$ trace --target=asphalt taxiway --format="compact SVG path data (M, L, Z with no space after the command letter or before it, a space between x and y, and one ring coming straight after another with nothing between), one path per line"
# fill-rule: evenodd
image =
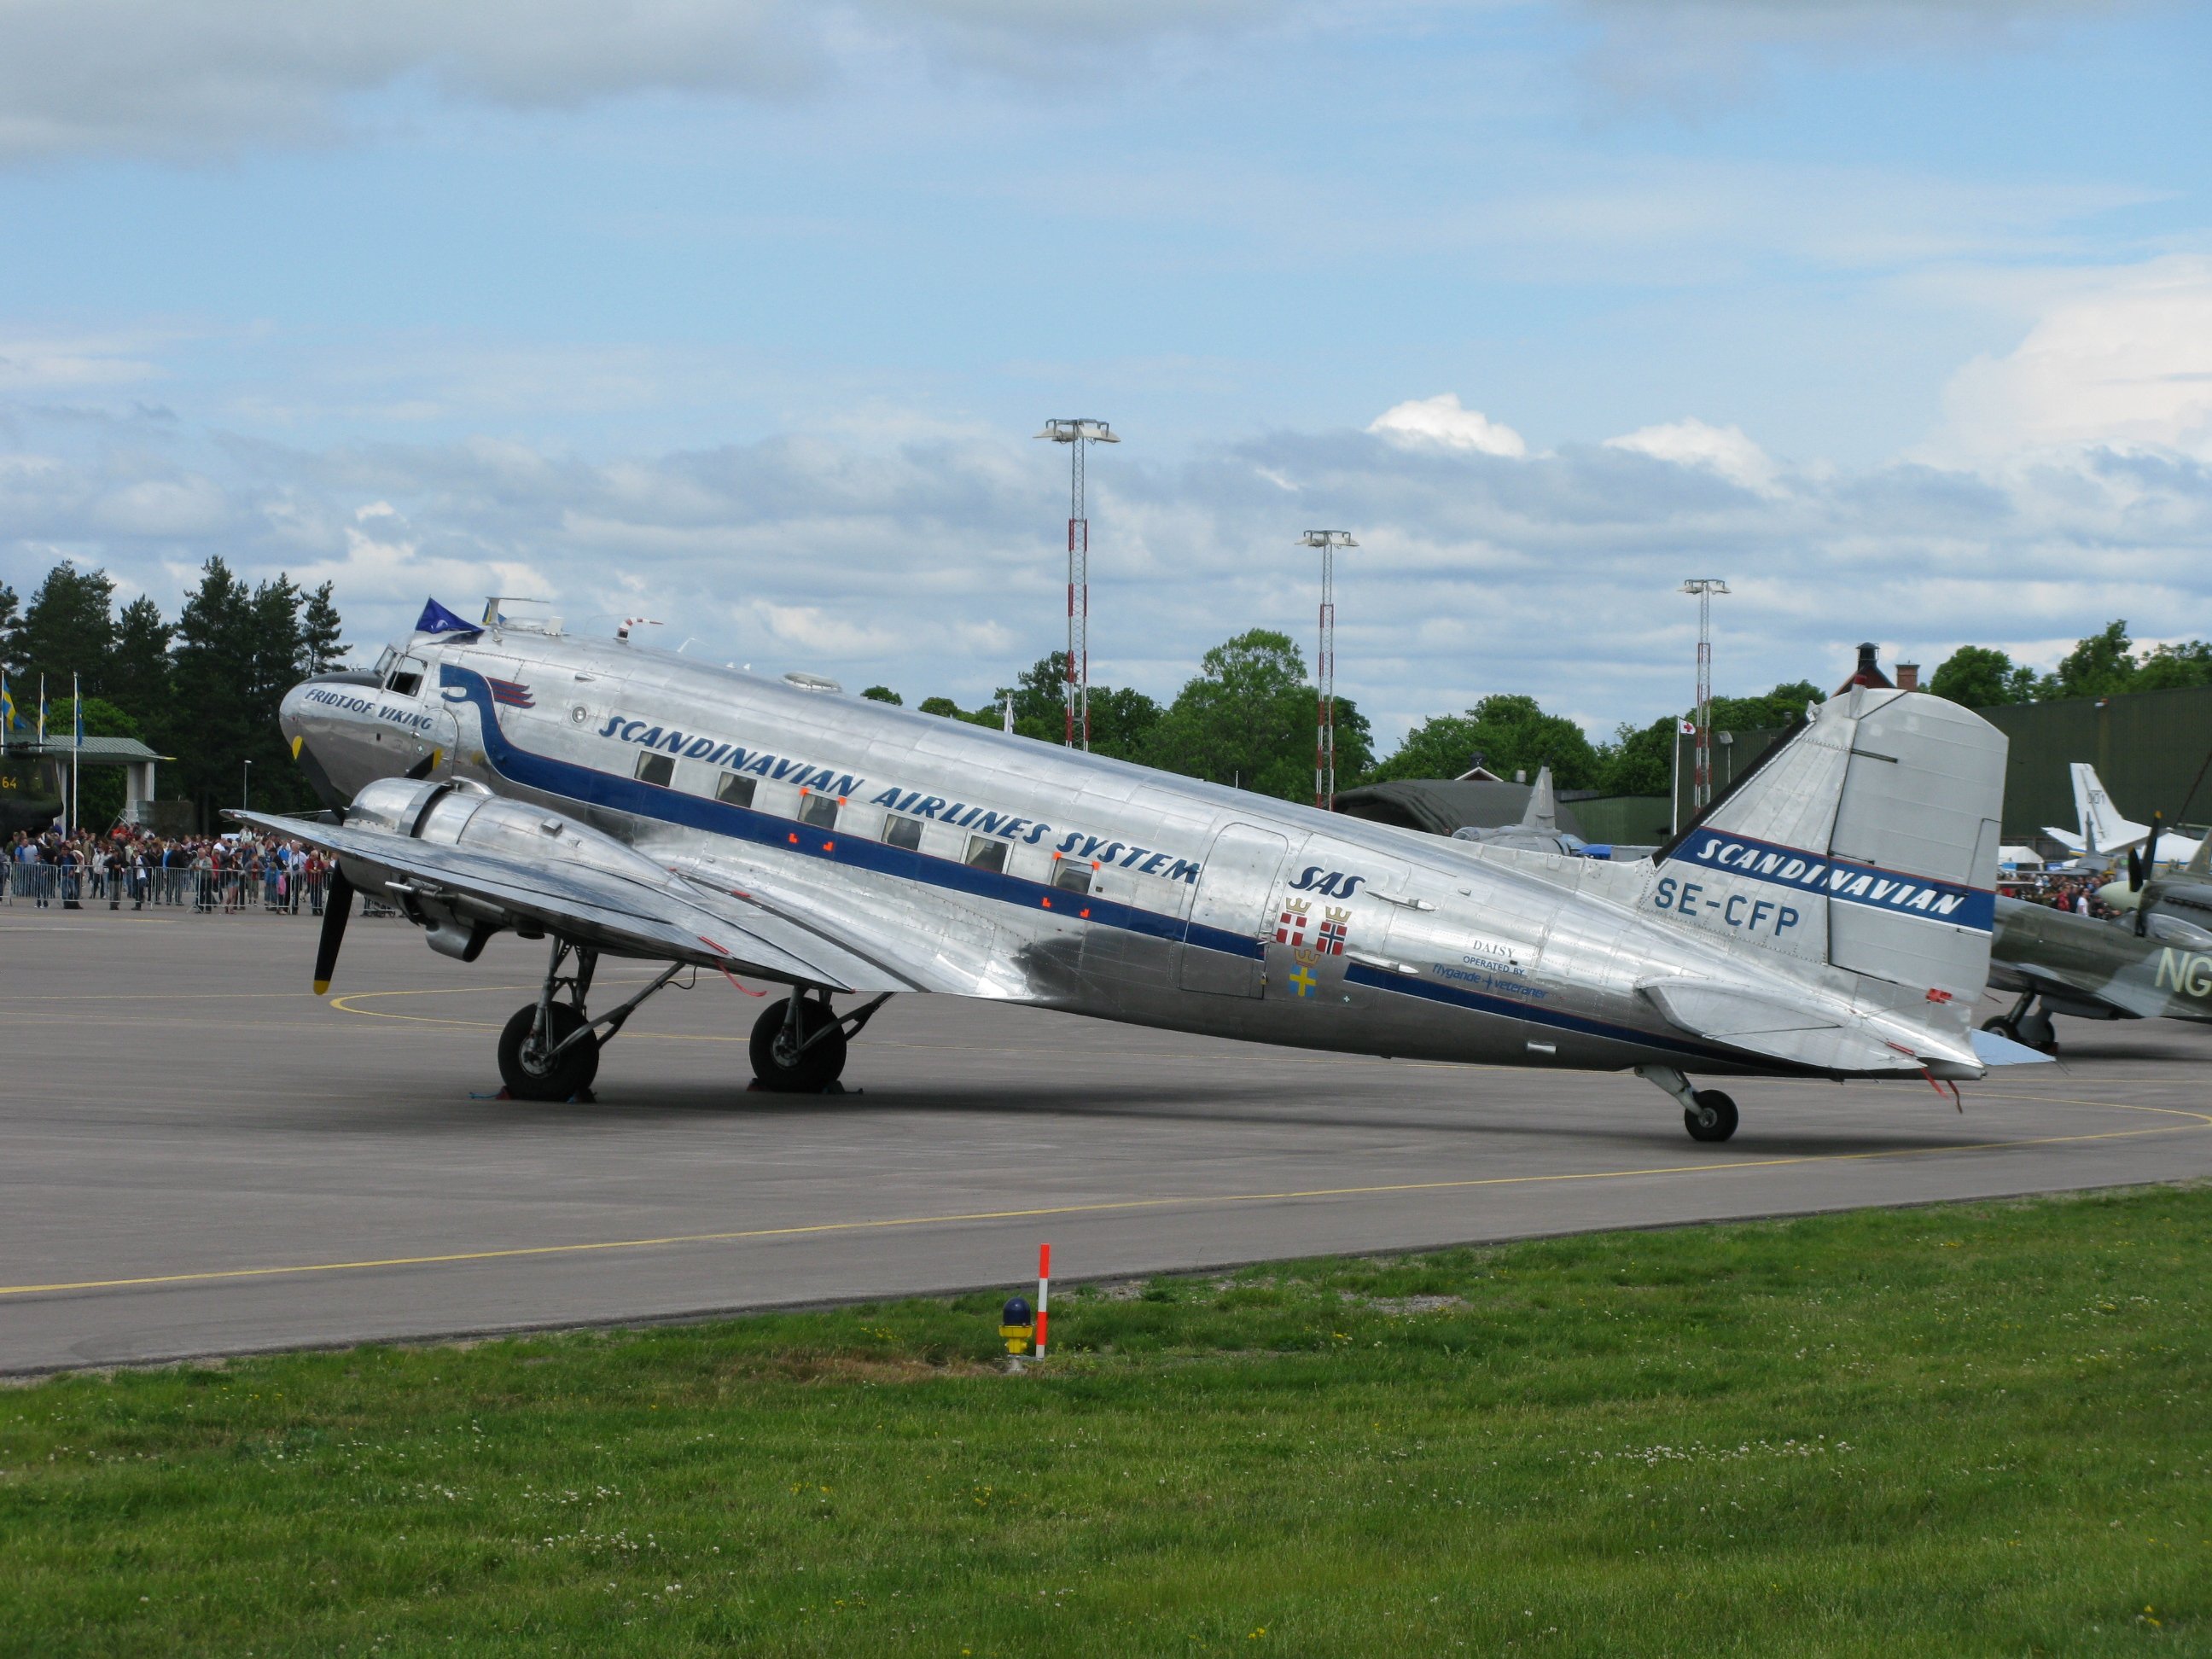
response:
M272 1348L654 1318L1019 1282L1048 1238L1062 1278L1130 1275L1276 1257L2199 1177L2212 1172L2211 1033L2166 1022L2062 1025L2063 1064L2000 1073L1966 1089L1963 1116L1925 1085L1733 1081L1743 1127L1725 1146L1692 1143L1668 1098L1635 1079L1386 1061L1250 1047L945 999L896 998L855 1044L842 1097L746 1094L745 1036L760 1006L718 980L652 1001L604 1057L595 1104L536 1105L496 1099L495 1030L534 991L540 948L503 938L472 968L437 957L398 923L355 921L331 1001L309 994L312 919L37 910L0 905L0 1372L125 1364Z

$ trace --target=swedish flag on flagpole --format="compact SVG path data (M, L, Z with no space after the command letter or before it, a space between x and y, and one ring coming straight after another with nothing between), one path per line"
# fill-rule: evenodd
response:
M4 669L0 669L0 751L4 751L17 721L17 714L8 685Z

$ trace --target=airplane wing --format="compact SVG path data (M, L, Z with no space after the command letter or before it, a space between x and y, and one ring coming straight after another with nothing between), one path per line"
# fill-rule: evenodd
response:
M1871 1030L1816 1007L1762 996L1707 980L1669 979L1641 983L1638 988L1674 1025L1692 1034L1770 1059L1827 1070L1856 1073L1918 1071L1926 1061L1908 1048L1892 1044Z
M434 945L447 930L460 956L477 930L532 925L599 949L846 991L867 993L939 988L869 947L867 940L665 871L632 854L632 868L562 858L525 859L507 851L432 842L379 829L235 811L228 816L339 857L352 884L368 891L387 893L431 923Z

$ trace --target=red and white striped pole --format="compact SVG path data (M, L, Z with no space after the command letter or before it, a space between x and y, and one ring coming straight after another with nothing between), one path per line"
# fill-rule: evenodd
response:
M1050 1244L1046 1243L1041 1244L1037 1302L1036 1312L1036 1331L1035 1356L1040 1361L1045 1357L1048 1313L1048 1297L1050 1257Z

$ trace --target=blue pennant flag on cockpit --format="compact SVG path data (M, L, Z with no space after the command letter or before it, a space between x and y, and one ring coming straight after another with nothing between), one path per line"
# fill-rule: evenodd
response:
M482 631L481 626L461 617L431 599L427 601L425 608L416 625L416 632L434 634L461 633L475 634Z

